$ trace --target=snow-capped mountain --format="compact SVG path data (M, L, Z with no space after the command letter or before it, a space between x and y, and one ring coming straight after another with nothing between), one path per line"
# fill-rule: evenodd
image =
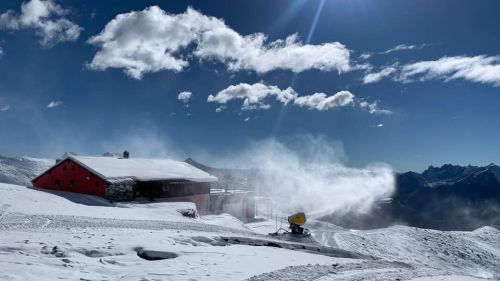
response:
M467 165L469 166L462 166L446 164L438 167L429 166L421 175L428 183L428 185L433 186L443 185L448 184L453 184L457 182L479 174L488 173L492 173L500 182L500 168L494 164L490 164L484 167Z
M36 176L53 165L55 160L51 159L34 158L30 157L23 156L17 157L8 157L0 156L0 183L8 183L26 186L31 186L31 180Z

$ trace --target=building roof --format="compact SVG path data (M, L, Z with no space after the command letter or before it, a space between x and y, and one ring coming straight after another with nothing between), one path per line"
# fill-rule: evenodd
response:
M125 158L105 157L81 156L74 156L72 155L63 160L70 159L97 175L110 182L125 178L141 181L160 180L186 180L198 182L216 182L217 178L185 162L166 159Z

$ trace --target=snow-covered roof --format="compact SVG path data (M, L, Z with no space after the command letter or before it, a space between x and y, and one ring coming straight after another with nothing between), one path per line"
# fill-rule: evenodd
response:
M155 180L186 180L198 182L212 182L217 181L217 178L185 162L166 159L125 158L105 157L79 156L69 156L65 159L70 159L105 179L110 180L122 178L131 178L142 181Z

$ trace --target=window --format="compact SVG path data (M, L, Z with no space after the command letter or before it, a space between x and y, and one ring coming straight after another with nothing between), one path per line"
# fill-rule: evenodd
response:
M63 169L64 172L65 170L66 172L67 168L64 164Z
M70 180L69 182L69 186L72 188L75 187L75 181L74 180Z
M55 185L56 187L60 187L60 180L58 179L55 180Z
M99 181L95 181L95 183L94 181L95 187L99 187L100 184Z
M71 168L72 171L75 171L75 167L74 164Z
M162 192L165 193L169 192L170 190L169 185L167 183L163 183L162 186Z

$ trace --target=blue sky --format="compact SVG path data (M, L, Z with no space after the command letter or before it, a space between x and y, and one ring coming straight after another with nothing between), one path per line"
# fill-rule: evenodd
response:
M302 135L318 136L342 145L349 165L362 166L374 162L385 162L400 170L421 170L427 166L446 163L483 165L499 161L500 81L500 36L500 4L496 1L338 1L305 0L295 1L111 1L30 1L0 1L0 154L55 157L66 151L93 154L142 146L136 153L154 157L155 150L174 150L179 157L198 157L210 162L210 155L236 154L253 141L272 138L284 141Z

